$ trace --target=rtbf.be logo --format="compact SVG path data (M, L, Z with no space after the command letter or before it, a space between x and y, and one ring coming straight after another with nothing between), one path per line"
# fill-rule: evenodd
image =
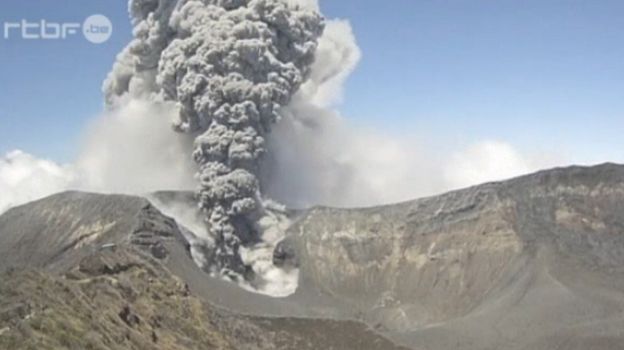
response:
M66 39L77 34L81 28L84 36L88 41L97 44L104 43L111 37L113 28L111 21L106 16L97 14L88 17L82 24L69 22L65 23L50 22L43 19L39 21L33 22L24 19L19 22L4 22L4 39L19 38L29 40L59 40Z

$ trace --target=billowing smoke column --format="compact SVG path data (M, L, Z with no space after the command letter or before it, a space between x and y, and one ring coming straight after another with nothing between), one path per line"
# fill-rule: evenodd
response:
M259 175L263 158L266 152L265 139L272 127L280 118L280 109L288 103L309 75L319 36L323 33L324 21L318 13L288 3L284 0L130 0L130 8L135 38L120 55L104 86L107 104L112 108L130 99L146 99L155 103L176 104L178 117L174 124L175 130L195 137L193 157L198 166L200 208L205 212L208 228L214 240L214 246L207 263L213 271L233 277L244 275L250 271L241 258L240 247L258 243L261 229L257 223L266 215Z

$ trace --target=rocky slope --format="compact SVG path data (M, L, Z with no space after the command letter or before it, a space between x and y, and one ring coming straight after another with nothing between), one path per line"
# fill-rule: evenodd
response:
M363 323L346 320L321 320L306 318L252 316L230 311L211 302L209 293L193 291L187 282L173 273L169 268L182 267L184 278L197 280L227 297L232 296L227 289L243 293L235 286L210 278L195 267L189 255L185 237L175 220L165 216L144 198L114 195L110 196L71 192L57 195L9 211L0 218L0 349L268 349L345 349L351 347L362 349L402 349L371 330Z
M381 207L356 209L315 208L295 214L286 240L276 249L275 262L300 265L300 287L292 297L275 299L246 292L232 284L210 278L193 264L182 228L150 203L180 212L193 211L193 198L187 194L159 193L152 202L136 197L65 193L11 210L0 217L0 270L7 270L0 280L0 348L90 348L114 349L179 348L294 349L384 349L401 348L386 339L413 349L620 349L624 338L624 167L610 164L589 168L578 167L550 170L504 182L487 184L430 198Z
M289 245L295 247L302 270L300 289L314 290L359 311L362 319L383 329L412 346L436 349L542 349L566 348L618 349L624 341L624 166L604 165L592 168L576 167L547 171L500 183L488 184L435 197L390 206L362 209L316 208L303 215L292 228Z

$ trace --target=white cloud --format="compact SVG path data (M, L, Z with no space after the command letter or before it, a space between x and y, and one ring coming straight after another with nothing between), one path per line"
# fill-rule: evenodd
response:
M345 207L374 205L408 200L492 181L502 180L567 163L559 158L525 153L502 141L481 141L451 153L436 153L430 149L436 149L407 139L351 127L337 115L324 116L330 120L317 124L313 132L308 130L309 125L294 124L282 125L276 131L278 137L271 142L282 142L289 147L275 147L274 154L278 163L272 161L267 192L272 196L292 206L303 207L319 204ZM162 140L152 139L138 132L116 134L115 138L108 138L118 129L113 122L106 132L101 131L92 143L91 150L84 152L80 162L72 166L62 166L48 160L39 159L21 151L10 152L0 159L0 211L68 189L80 189L99 192L142 193L166 189L180 190L193 185L191 163L168 167L166 147L158 146ZM125 150L133 140L149 147L135 146L130 152ZM136 159L152 160L150 165Z
M71 165L63 166L48 160L41 159L21 151L10 152L0 159L0 214L11 207L44 197L63 190L72 189L108 193L142 194L162 190L193 190L195 186L195 165L190 156L186 156L192 148L192 141L184 135L172 132L171 121L175 114L173 105L151 104L138 100L131 100L115 112L105 113L94 121L92 126L85 133L85 140L79 158Z
M496 181L507 179L520 175L527 174L547 167L556 165L559 160L555 157L546 158L542 155L533 155L520 152L511 145L501 141L483 141L474 144L452 155L443 171L447 189L457 189L487 182Z
M53 162L47 160L39 159L22 151L16 150L8 153L0 159L0 213L2 213L11 207L23 204L46 196L67 189L74 179L74 174L70 167L57 165Z

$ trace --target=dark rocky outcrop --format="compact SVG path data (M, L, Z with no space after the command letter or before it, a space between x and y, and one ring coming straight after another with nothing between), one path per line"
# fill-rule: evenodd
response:
M299 262L297 256L296 249L293 242L289 239L285 239L278 243L274 250L273 257L273 265L284 268L299 268Z

